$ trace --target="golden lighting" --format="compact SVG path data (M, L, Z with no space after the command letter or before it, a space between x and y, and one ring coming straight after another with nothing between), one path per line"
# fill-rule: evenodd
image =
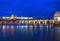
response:
M16 17L13 13L11 16L11 19L15 19Z
M7 29L6 28L6 26L3 26L3 30Z

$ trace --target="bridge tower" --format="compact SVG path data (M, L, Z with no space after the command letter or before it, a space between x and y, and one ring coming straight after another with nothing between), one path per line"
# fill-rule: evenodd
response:
M54 15L54 22L60 22L60 12L56 12Z

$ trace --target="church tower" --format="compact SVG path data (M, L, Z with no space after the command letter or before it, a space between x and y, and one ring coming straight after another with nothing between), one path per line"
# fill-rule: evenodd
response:
M13 13L11 16L11 19L15 19L16 17Z

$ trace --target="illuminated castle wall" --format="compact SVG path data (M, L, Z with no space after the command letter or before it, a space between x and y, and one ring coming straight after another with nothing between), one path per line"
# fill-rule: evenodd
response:
M7 17L3 16L2 19L33 19L33 17L18 17L13 14L9 17Z

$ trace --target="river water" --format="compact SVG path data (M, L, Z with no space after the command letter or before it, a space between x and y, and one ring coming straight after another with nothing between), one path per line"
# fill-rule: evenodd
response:
M36 25L38 24L1 24L0 27L0 41L60 41L60 27L55 26L52 24L48 24L44 25L42 24Z

